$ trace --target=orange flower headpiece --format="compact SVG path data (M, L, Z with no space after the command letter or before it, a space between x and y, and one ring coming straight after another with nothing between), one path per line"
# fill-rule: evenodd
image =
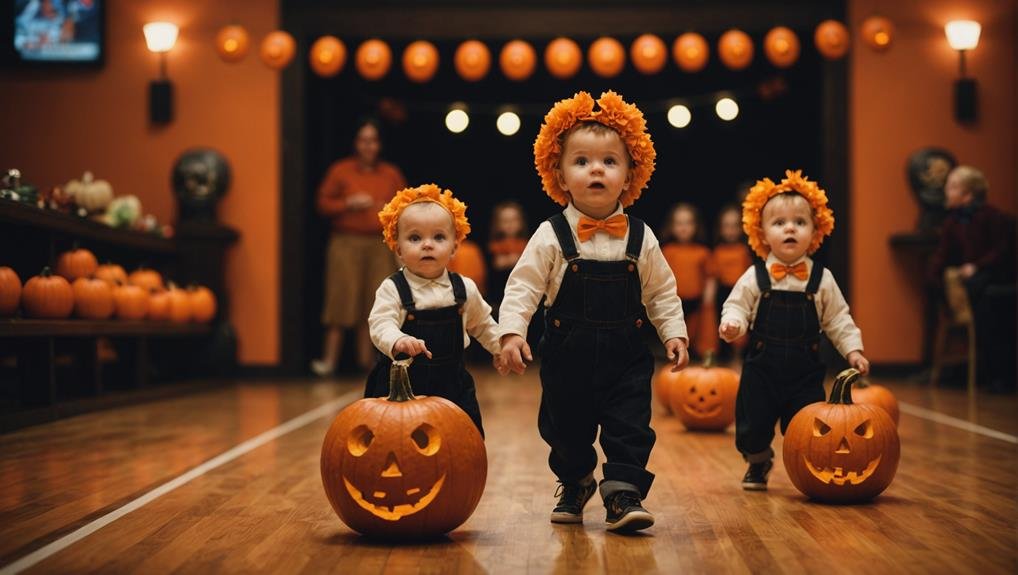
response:
M435 184L425 184L420 186L401 190L388 202L378 214L383 230L383 238L387 245L395 252L398 234L397 229L399 218L407 206L415 203L430 202L438 204L449 212L453 220L457 242L464 240L469 233L471 228L466 216L466 204L455 198L450 190L443 190Z
M762 211L767 202L776 195L787 192L797 193L804 197L810 205L813 214L815 233L807 254L813 254L821 245L825 237L830 235L834 228L834 219L832 210L828 206L828 199L824 190L816 183L801 175L801 171L786 170L784 179L776 184L768 178L759 181L753 186L743 202L743 229L747 235L750 246L756 254L765 259L771 251L764 241L764 233L762 227Z
M589 93L582 91L570 98L558 101L547 114L534 145L535 163L545 191L553 200L562 205L569 204L569 195L559 186L556 171L559 167L562 150L561 136L576 124L585 121L595 121L615 130L627 147L631 162L632 179L629 186L618 199L623 207L628 207L640 196L654 171L656 154L650 135L646 131L646 122L642 113L637 107L622 100L621 96L613 91L604 92L597 101L598 110L594 110L595 101Z

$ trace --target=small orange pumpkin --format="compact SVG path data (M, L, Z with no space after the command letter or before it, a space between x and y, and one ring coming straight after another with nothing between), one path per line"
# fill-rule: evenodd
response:
M358 48L355 54L355 65L361 76L368 80L379 80L387 74L390 68L392 59L391 50L387 43L379 39L369 39L362 43Z
M489 50L483 42L476 40L467 40L459 45L454 55L454 66L459 75L468 82L475 82L484 78L490 69L491 61L491 55Z
M322 77L331 77L337 75L342 69L346 61L347 51L344 43L334 36L328 35L319 38L313 43L309 52L309 62L312 69L316 74Z
M169 292L161 288L149 288L149 300L148 305L147 318L154 321L165 321L170 319L170 305Z
M128 276L128 283L139 286L146 289L154 289L161 290L165 288L161 274L153 269L143 267L139 267Z
M617 76L625 68L625 49L619 41L610 37L600 37L593 42L588 50L588 62L594 73L601 77L608 78Z
M105 281L112 286L115 286L118 282L123 283L127 283L128 277L123 267L117 264L110 262L98 266L94 274L96 278Z
M0 317L14 315L18 309L20 303L22 291L22 283L16 272L10 267L2 266L0 269Z
M168 287L169 311L169 321L176 323L186 323L191 321L192 316L191 303L186 290L181 289L171 282Z
M140 320L145 318L148 313L149 297L148 291L140 286L123 283L116 283L113 288L113 294L115 314L117 318L125 320Z
M787 68L794 64L798 59L800 52L800 43L797 36L794 31L786 27L779 26L770 30L765 37L764 42L764 51L766 56L771 63L777 67L782 68Z
M900 411L897 400L891 391L885 387L878 385L870 384L864 380L860 380L860 382L851 389L851 395L853 402L867 404L876 405L884 409L891 417L896 426L899 423Z
M673 414L670 399L670 395L676 380L681 372L672 372L673 363L665 363L656 370L652 380L652 386L653 394L664 408L667 414Z
M188 297L190 301L191 316L194 321L201 323L206 323L214 318L217 310L217 302L214 293L208 288L204 286L190 286L187 291Z
M667 63L668 53L667 48L661 38L653 34L644 34L635 39L630 48L630 57L635 68L640 72L648 75L655 74L661 71Z
M390 395L386 398L362 399L344 408L333 421L324 439L321 455L321 475L325 492L335 512L346 525L362 534L393 539L407 539L438 535L451 531L467 520L476 507L486 484L487 462L484 442L469 416L447 399L435 396L416 398L412 393L407 370L410 360L395 361L390 371Z
M702 35L694 32L688 32L679 36L675 41L672 48L673 58L676 63L683 71L691 73L701 71L706 65L709 58L709 45Z
M838 21L834 20L825 20L818 25L814 34L814 42L818 50L823 57L829 60L836 60L845 56L850 48L849 33L845 25Z
M27 317L36 318L61 319L70 316L74 306L74 294L70 284L64 277L53 275L49 267L45 267L40 274L31 278L26 282L22 294L22 304Z
M579 70L582 64L582 53L575 41L564 37L560 37L553 40L546 48L544 55L545 66L554 77L561 79L567 79L573 77Z
M81 277L75 280L72 285L74 296L74 312L76 316L86 319L107 319L112 316L114 309L114 301L111 285L101 279Z
M724 430L735 421L735 409L740 377L738 372L724 367L714 367L712 354L708 353L702 367L689 367L678 373L672 382L668 395L671 410L688 430Z
M740 70L749 66L753 59L754 49L752 39L743 31L736 29L731 29L724 33L719 39L718 50L719 56L723 64L731 70Z
M439 65L439 53L435 45L428 41L418 40L407 46L403 53L402 63L405 74L412 82L423 83L431 80L437 72Z
M55 270L58 275L63 277L71 282L81 277L88 277L93 275L96 271L98 267L98 262L95 256L91 251L76 246L68 251L64 252L58 257Z
M832 502L859 502L871 499L885 490L894 479L900 456L900 443L896 427L887 411L874 405L852 403L851 385L860 377L859 372L851 368L843 371L837 376L828 402L816 402L801 409L790 421L783 440L783 462L789 477L795 487L810 498Z
M524 81L532 75L536 67L536 53L534 49L528 42L516 39L509 42L501 49L499 60L500 66L505 76L514 81Z

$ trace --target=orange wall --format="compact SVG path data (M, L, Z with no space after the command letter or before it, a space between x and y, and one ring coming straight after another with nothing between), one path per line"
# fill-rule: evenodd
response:
M4 111L4 137L0 139L0 166L21 168L27 181L44 187L62 183L88 169L112 183L116 194L137 194L145 210L164 222L174 222L176 209L168 179L175 158L187 147L208 146L220 150L230 160L233 178L231 190L219 207L219 220L240 231L240 241L228 253L226 275L231 297L232 320L239 337L239 361L248 364L278 363L280 122L279 73L264 67L257 58L257 41L278 25L278 0L216 0L109 0L107 11L107 62L100 71L65 72L57 71L4 73L0 80L0 102ZM169 74L175 90L175 120L163 128L148 126L147 85L158 74L158 59L145 48L142 23L163 19L180 25L180 36L169 58ZM216 56L212 43L217 28L234 20L248 28L254 48L240 64L226 64Z
M983 169L990 183L990 203L1013 213L1015 208L1018 125L1015 110L1018 100L1016 48L1016 11L1015 0L900 0L878 3L880 12L897 25L891 49L883 54L872 52L855 33L850 75L850 117L851 261L853 314L863 332L868 358L878 362L917 362L921 356L921 291L916 274L922 272L922 262L914 262L893 253L887 242L890 235L913 230L919 213L905 175L905 160L916 149L930 145L949 149L960 161ZM953 120L953 81L958 77L958 54L949 48L942 27L952 19L975 19L983 24L979 46L967 56L968 74L978 80L980 123L970 127L960 125ZM854 32L875 6L871 0L849 0L849 23Z

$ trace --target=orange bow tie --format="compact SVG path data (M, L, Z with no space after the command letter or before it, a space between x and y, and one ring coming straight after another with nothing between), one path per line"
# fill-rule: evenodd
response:
M604 220L595 220L585 216L581 216L577 228L577 235L581 242L586 242L598 231L604 231L615 237L624 237L628 228L628 220L626 216L622 214L617 214Z
M805 260L793 266L789 266L781 263L773 263L770 268L771 275L777 280L781 280L789 274L793 275L800 280L805 280L809 277Z

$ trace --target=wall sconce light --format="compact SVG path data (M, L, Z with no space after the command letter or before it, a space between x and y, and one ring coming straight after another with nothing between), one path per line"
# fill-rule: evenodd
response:
M955 83L955 105L954 110L955 118L958 122L969 123L976 121L978 115L977 104L977 85L975 79L966 77L965 60L965 52L977 47L982 26L977 22L969 20L958 20L949 22L945 25L945 33L951 48L959 52L959 78Z
M159 78L149 83L149 116L150 122L157 124L169 123L172 119L173 113L173 95L172 86L167 75L167 52L173 48L178 35L178 25L166 22L152 22L144 25L143 30L149 51L158 54L160 59L160 71Z

